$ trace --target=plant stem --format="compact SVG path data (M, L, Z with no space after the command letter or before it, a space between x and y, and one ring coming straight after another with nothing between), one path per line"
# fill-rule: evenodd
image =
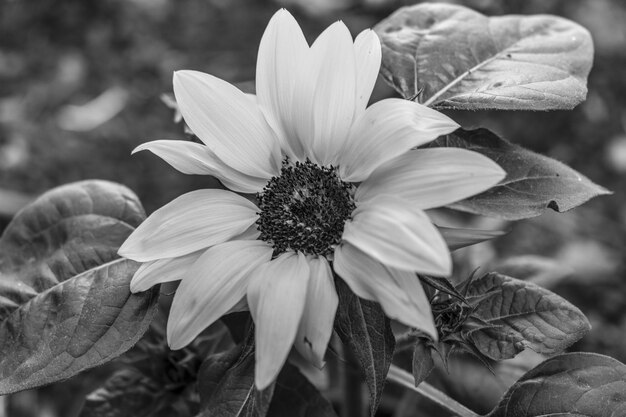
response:
M412 390L428 398L441 406L454 413L459 417L481 417L480 415L467 408L431 385L425 382L423 382L415 388L414 384L414 380L411 374L395 365L391 365L387 378L387 379Z

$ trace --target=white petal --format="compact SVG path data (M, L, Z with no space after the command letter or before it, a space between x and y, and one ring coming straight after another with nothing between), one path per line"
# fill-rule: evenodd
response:
M376 170L357 190L356 195L357 200L364 201L382 194L394 195L410 201L411 205L417 208L426 209L447 205L479 193L488 189L495 185L505 177L506 173L492 160L475 152L463 149L443 148L413 150L390 161Z
M441 276L450 274L452 265L449 252L445 242L426 214L420 210L411 208L407 202L390 196L381 196L358 206L353 215L353 219L345 224L342 239L351 243L376 260L388 266L410 271Z
M153 213L131 234L118 251L121 256L141 262L186 255L192 252L218 244L246 231L256 221L258 208L247 199L229 191L213 189L192 191L179 197Z
M245 174L268 179L277 174L281 161L281 157L277 139L258 106L236 87L218 78L196 71L177 71L174 75L173 83L176 100L185 121L191 129L224 163Z
M204 251L201 250L187 255L173 258L169 258L143 263L135 273L130 284L130 289L132 293L144 291L157 284L179 280L184 276L186 272Z
M379 38L373 30L368 29L361 32L356 38L354 43L356 62L357 79L356 90L356 106L359 113L365 109L374 88L381 64L382 52Z
M324 257L309 259L310 276L305 307L300 324L295 342L295 347L312 364L320 368L323 366L326 349L333 331L333 324L338 303L338 299L330 266Z
M226 242L212 247L204 252L188 270L178 288L173 299L167 325L167 339L171 349L179 349L187 345L200 333L241 301L245 294L248 281L251 271L271 259L273 249L263 241L255 240L243 240Z
M348 29L342 22L336 22L325 30L316 40L310 49L308 59L303 62L299 69L294 94L293 122L300 140L308 151L308 156L315 162L324 165L332 162L345 141L356 110L356 69L354 45Z
M293 126L291 114L293 103L293 91L297 79L298 67L306 58L310 49L297 22L287 10L281 8L271 19L262 37L258 52L256 72L256 87L258 102L272 128L277 132L282 142L282 146L290 157L297 159L303 158L304 152Z
M394 268L390 268L376 261L359 249L348 243L344 243L336 248L333 266L335 271L350 287L355 294L362 298L379 302L388 316L414 328L421 329L436 340L437 334L430 305L418 277L413 272L403 271Z
M249 176L238 171L223 163L207 146L192 142L177 140L158 140L145 143L134 149L133 153L145 150L149 150L164 160L176 169L185 174L210 175L219 179L225 186L234 191L245 193L255 193L261 191L267 182L268 179Z
M247 294L250 311L255 323L256 360L255 367L255 382L257 389L263 390L274 381L283 365L294 342L305 306L309 274L309 269L306 258L301 253L297 254L286 252L275 259L262 265L251 273Z
M345 147L341 153L341 158L338 162L340 175L345 181L358 182L365 180L374 170L382 164L416 147L431 141L441 135L449 133L457 129L459 125L445 115L427 107L411 101L399 99L386 99L378 102L369 107L355 123L351 130Z

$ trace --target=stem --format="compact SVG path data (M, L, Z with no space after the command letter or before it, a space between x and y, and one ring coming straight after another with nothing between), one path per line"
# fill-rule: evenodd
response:
M387 379L412 390L428 398L442 407L454 413L459 417L481 417L480 415L467 408L431 385L423 381L419 386L415 387L413 377L411 374L395 365L391 365L387 378Z

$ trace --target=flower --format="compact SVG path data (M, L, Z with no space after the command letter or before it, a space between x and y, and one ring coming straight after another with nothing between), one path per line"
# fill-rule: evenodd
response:
M379 302L388 316L437 337L430 306L415 272L447 276L451 271L450 253L443 238L423 210L452 203L490 188L505 176L500 167L487 158L471 151L447 148L413 149L458 128L455 122L436 111L416 103L399 99L385 99L366 108L381 64L381 47L375 32L366 29L354 41L343 22L334 23L309 47L297 22L285 9L274 14L261 40L257 61L256 96L246 94L221 79L195 71L177 71L173 78L174 93L184 119L203 144L184 141L159 140L143 144L134 151L150 150L183 173L214 175L230 190L208 189L186 193L153 213L134 231L118 252L123 256L143 263L131 281L132 292L143 291L158 283L182 279L173 300L167 327L167 340L173 350L185 346L213 322L228 312L249 308L255 324L256 356L255 383L262 390L274 380L293 346L316 366L322 366L338 303L333 271L360 297ZM240 194L257 194L257 204Z

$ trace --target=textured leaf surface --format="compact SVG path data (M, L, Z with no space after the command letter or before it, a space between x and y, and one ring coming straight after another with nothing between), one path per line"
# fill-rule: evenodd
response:
M138 371L131 368L118 371L107 380L104 386L91 393L86 399L80 417L116 417L139 416L162 417L176 415L181 417L190 415L170 406L178 398L168 393L164 388Z
M256 390L254 382L254 369L255 365L253 337L249 335L243 344L236 346L227 352L209 357L203 364L199 373L199 387L202 409L200 416L205 417L213 416L234 417L262 417L266 415L273 392L274 385L261 392Z
M426 379L433 369L434 367L434 362L432 358L430 347L427 344L427 340L420 338L415 342L412 361L412 371L415 382L415 386L417 386Z
M549 359L528 372L512 386L495 409L487 417L542 417L555 416L604 417L620 417L626 415L626 365L610 357L588 353L569 353Z
M339 298L339 304L335 322L335 329L346 347L356 359L363 373L370 392L370 406L371 416L374 416L379 404L389 368L391 364L395 344L395 340L390 323L379 304L358 298L341 279L336 279L336 287Z
M254 384L254 345L250 336L243 344L221 354L213 355L206 360L201 368L198 380L203 412L199 416L238 417L242 416L269 417L336 417L331 405L294 365L286 363L280 373L274 385L260 393L256 390Z
M274 395L267 416L272 417L336 417L333 407L296 367L287 363L279 375L275 386Z
M138 265L117 255L117 248L145 217L141 204L131 191L120 185L103 181L85 181L57 188L43 195L15 216L0 239L0 393L5 394L50 383L70 377L84 370L109 361L132 347L148 328L156 304L158 293L153 291L131 296L129 282Z
M548 207L560 213L580 205L592 198L600 195L611 194L608 190L595 184L583 175L562 163L512 144L484 128L473 130L460 129L449 135L443 136L430 143L429 147L453 147L471 150L484 155L495 161L506 171L507 175L499 184L480 194L451 205L452 208L478 214L510 220L516 220L538 216Z
M491 328L480 328L470 331L469 335L480 352L493 360L510 359L527 347L539 353L552 354L560 352L581 338L590 328L589 322L580 310L559 296L534 284L496 273L489 273L473 281L469 286L466 298L469 303L475 307L474 314L487 323L497 327Z
M460 109L489 109L534 110L571 109L585 99L587 91L586 82L593 60L593 44L589 32L578 24L559 17L546 15L526 16L515 15L488 17L462 6L427 3L402 8L378 24L374 29L380 37L383 49L383 60L381 72L386 80L406 98L416 97L420 103Z

